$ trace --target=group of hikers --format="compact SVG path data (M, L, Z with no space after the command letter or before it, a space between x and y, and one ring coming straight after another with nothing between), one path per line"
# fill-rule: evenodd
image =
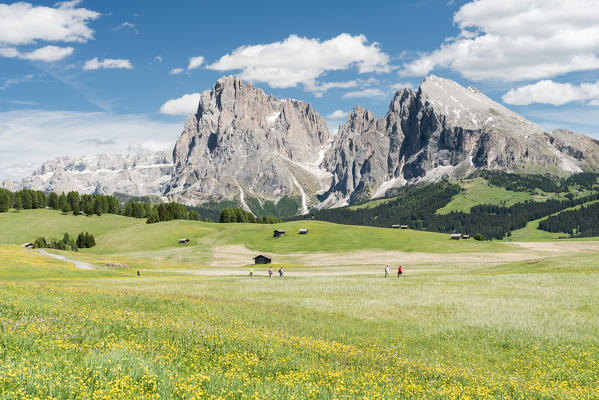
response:
M283 267L280 267L278 271L279 275L280 278L284 277L284 271ZM273 272L272 266L271 268L270 266L268 270L269 278L272 278ZM250 266L249 275L251 277L255 276L253 274L254 271L252 266Z
M403 269L401 265L399 265L397 270L397 274L398 278L402 276L403 274ZM390 269L389 265L386 265L385 270L385 278L387 278L390 274Z
M397 274L398 278L402 276L403 274L403 269L401 265L399 265L397 270ZM385 278L387 278L390 274L390 269L389 265L386 265L385 270ZM283 267L280 267L278 271L279 275L280 278L284 277L284 271ZM253 266L250 266L249 272L249 276L252 277L254 276L254 270ZM268 270L269 278L272 278L273 272L272 266L271 268L270 266Z

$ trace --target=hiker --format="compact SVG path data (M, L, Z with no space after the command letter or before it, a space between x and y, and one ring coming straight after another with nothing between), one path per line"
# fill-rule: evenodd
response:
M386 265L385 270L385 278L387 278L389 276L390 272L390 270L389 265Z
M269 278L272 278L273 271L271 266L270 268L269 266L268 274L269 272Z
M397 270L398 277L401 277L403 272L402 267L400 264L398 267L398 272Z
M253 277L253 267L250 267L249 274L250 277Z
M280 267L278 271L279 272L279 276L282 278L284 275L283 267Z

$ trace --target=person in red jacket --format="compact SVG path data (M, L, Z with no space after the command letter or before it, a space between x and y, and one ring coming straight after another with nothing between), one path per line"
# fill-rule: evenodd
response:
M403 270L402 271L402 266L400 265L399 264L397 272L398 276L398 277L402 276Z

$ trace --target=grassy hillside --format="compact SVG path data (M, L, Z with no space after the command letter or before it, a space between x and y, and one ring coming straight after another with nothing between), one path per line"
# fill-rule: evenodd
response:
M52 237L62 237L63 233L76 234L87 231L97 236L129 226L139 224L144 224L145 220L124 217L111 214L105 214L100 217L94 216L89 217L83 216L75 216L71 214L63 215L58 211L46 209L36 209L34 210L22 210L18 212L13 211L0 213L0 244L21 244L33 241L37 236Z
M567 239L569 235L562 233L553 233L538 229L540 221L547 219L548 216L530 222L523 228L513 231L511 236L505 239L508 241L542 241L558 239ZM582 205L571 207L562 211L562 212L580 209ZM588 237L586 238L576 238L576 240L595 240L599 238ZM599 201L593 201L583 204L586 206L597 203ZM556 213L555 215L560 213Z
M599 398L599 316L595 311L599 306L599 255L591 254L541 259L488 267L477 266L458 274L448 271L387 279L369 276L286 278L217 277L193 279L170 276L131 278L104 276L100 272L75 270L64 262L40 260L35 253L16 246L0 246L0 265L13 264L10 274L0 273L0 393L2 398L182 399L187 398L286 399L380 398L441 399L472 398L566 399ZM44 277L31 281L31 270Z
M453 253L495 251L506 251L510 248L498 243L467 241L450 241L448 235L420 231L341 225L317 221L296 221L273 225L253 224L222 224L183 220L178 220L147 225L144 220L112 215L104 215L100 217L90 217L63 215L59 211L45 210L25 210L18 213L0 213L0 225L4 227L0 235L0 244L21 244L34 239L38 236L61 237L63 233L76 234L81 231L88 231L96 237L97 247L83 251L96 254L127 253L138 255L142 253L184 249L181 251L191 257L195 252L199 260L216 245L241 245L256 251L278 253L309 252L339 252L366 249L376 249L415 252ZM287 230L287 236L280 238L273 238L273 229ZM189 238L192 242L184 247L177 243L178 238ZM298 229L305 227L309 229L309 235L298 235Z
M529 200L534 200L541 201L547 198L540 195L532 195L527 192L515 192L507 190L503 188L490 185L487 181L482 178L475 178L457 183L465 190L458 194L447 205L437 211L437 213L442 215L452 212L464 212L468 213L472 207L481 204L488 204L508 206Z

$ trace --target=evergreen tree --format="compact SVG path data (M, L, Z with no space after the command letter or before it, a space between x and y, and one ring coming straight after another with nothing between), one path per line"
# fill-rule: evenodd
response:
M59 209L58 202L58 196L55 192L51 192L48 197L48 206L53 209Z
M7 212L11 205L11 200L9 195L6 190L0 189L0 212Z
M59 194L57 201L57 205L58 209L63 210L64 213L65 205L68 205L66 196L63 191L60 196ZM68 208L69 211L66 212L70 212L70 205Z
M80 232L77 238L76 242L76 246L79 248L86 248L86 240L85 235L81 232Z
M157 223L160 222L157 212L153 210L154 211L151 211L146 221L147 224Z
M107 196L108 206L108 210L107 212L111 214L119 214L120 209L120 205L117 199L113 196Z
M21 194L17 192L18 193L15 193L13 200L13 209L14 207L17 211L17 212L22 209L23 209L22 200Z
M103 196L101 197L96 197L94 201L94 205L93 210L96 215L101 216L103 211L103 199L102 201Z
M61 208L63 214L68 214L71 210L69 204L65 201Z
M31 209L32 207L32 200L30 192L27 190L23 190L21 191L22 207L25 209Z

